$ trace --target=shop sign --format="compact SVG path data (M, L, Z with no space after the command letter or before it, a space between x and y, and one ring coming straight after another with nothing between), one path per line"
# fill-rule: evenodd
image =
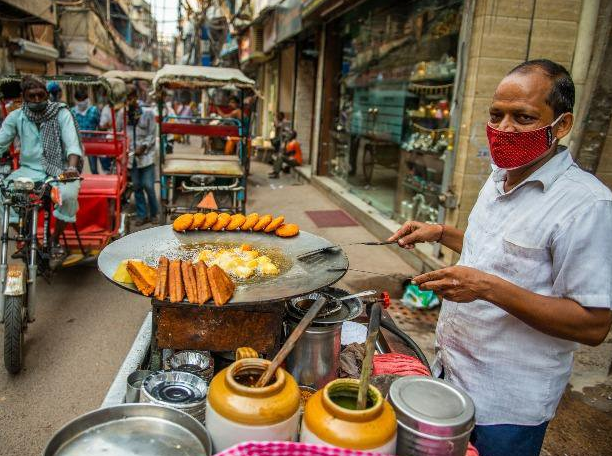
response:
M263 52L268 53L272 51L274 47L277 43L277 23L275 17L275 13L264 23L263 30Z
M299 33L302 29L302 0L285 0L279 7L276 12L277 32L277 42L279 43Z

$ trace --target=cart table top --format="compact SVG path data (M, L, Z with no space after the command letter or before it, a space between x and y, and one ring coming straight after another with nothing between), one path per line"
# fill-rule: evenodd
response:
M196 174L220 176L223 177L241 177L245 174L242 166L236 161L201 159L193 158L185 159L181 158L177 159L167 159L162 168L162 174L167 175L172 175L187 176Z

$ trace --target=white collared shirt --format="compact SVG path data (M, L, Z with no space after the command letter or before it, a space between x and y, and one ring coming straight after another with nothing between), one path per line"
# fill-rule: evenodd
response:
M563 148L543 166L511 191L504 193L505 170L495 169L485 184L469 217L459 265L469 266L500 277L535 293L571 299L586 307L612 308L612 193L595 177L581 170L574 162L568 150ZM569 379L577 343L550 336L536 330L489 302L479 300L469 303L443 302L436 333L436 357L433 373L439 375L443 367L447 380L465 389L475 402L477 425L503 424L536 425L552 418Z

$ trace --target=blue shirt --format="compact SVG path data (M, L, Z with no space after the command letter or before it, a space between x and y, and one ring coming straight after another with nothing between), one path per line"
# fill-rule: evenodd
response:
M98 129L100 121L100 112L96 106L89 106L83 115L74 107L71 108L71 112L75 117L79 126L79 130L87 130L94 131Z
M36 125L32 122L23 114L21 109L17 109L9 114L4 121L0 130L0 155L4 154L17 135L20 139L21 144L20 159L20 167L31 172L30 177L41 180L47 177L42 164L42 144L39 130ZM72 117L68 109L60 109L58 113L58 120L61 130L60 134L66 156L73 155L83 156L79 141L78 133L74 125Z

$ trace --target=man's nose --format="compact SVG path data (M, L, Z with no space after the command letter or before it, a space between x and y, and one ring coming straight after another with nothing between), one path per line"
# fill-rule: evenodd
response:
M516 129L513 123L510 115L505 115L499 124L498 129L502 131L516 131Z

